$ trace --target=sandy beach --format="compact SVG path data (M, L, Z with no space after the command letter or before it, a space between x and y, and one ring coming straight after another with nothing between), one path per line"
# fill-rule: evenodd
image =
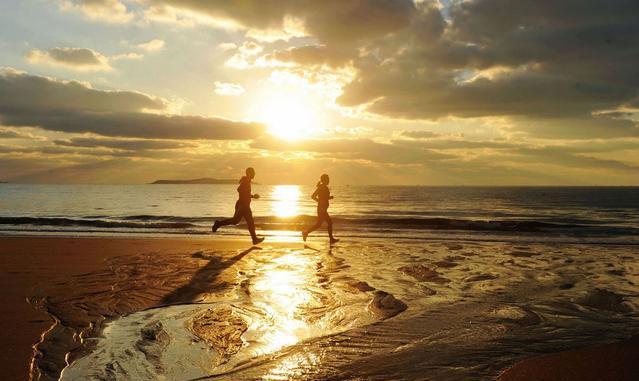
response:
M0 279L3 300L1 313L3 326L15 328L0 331L0 342L12 351L6 351L0 371L0 379L28 379L33 355L33 347L52 326L54 322L46 310L50 309L67 326L80 331L106 317L116 316L160 304L161 298L185 283L198 267L197 260L188 255L212 246L221 251L239 249L247 245L237 241L220 241L184 239L150 239L1 237L0 242L0 253L3 275ZM55 343L54 360L47 359L47 369L53 373L59 373L66 351L79 345L77 338L66 342ZM112 263L128 264L138 276L135 280L135 290L117 290L118 276L131 276L127 274L113 272ZM152 264L160 256L165 261L173 261L182 271L175 272L158 282L152 273L157 267ZM147 265L141 264L139 254L150 261ZM33 377L44 376L35 367ZM50 348L51 343L46 343L44 347Z
M637 331L630 285L605 292L590 285L610 288L621 271L629 280L637 276L635 264L621 258L631 247L598 247L598 254L607 258L600 275L577 274L579 266L595 266L598 261L578 258L593 248L583 245L553 246L460 242L353 242L330 248L322 242L269 243L255 249L241 240L188 239L80 238L4 237L0 240L0 256L2 263L3 325L13 328L2 332L3 347L12 348L3 359L1 379L58 379L79 379L79 373L95 379L120 371L132 378L137 369L127 362L133 349L141 353L139 361L150 366L139 373L150 379L160 374L170 379L188 379L224 373L227 379L251 379L287 377L294 379L344 379L378 377L389 379L417 379L427 375L433 379L494 378L518 361L529 358L501 375L501 380L563 379L599 379L608 374L617 379L635 379L638 349L637 339L610 346L591 346L625 340ZM196 358L207 365L182 363L181 367L171 366L170 358ZM544 356L538 355L585 347L590 349ZM178 345L182 339L189 343L187 352ZM533 279L526 268L538 267ZM570 303L557 303L571 293ZM163 334L170 338L171 346L162 341ZM538 301L531 303L529 294L536 295ZM547 260L549 269L538 268ZM182 372L189 377L172 377Z

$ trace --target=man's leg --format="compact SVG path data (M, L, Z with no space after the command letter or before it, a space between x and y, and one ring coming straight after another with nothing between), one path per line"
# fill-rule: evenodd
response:
M243 210L243 216L247 224L247 227L250 234L254 241L257 237L255 230L255 226L254 221L252 214L252 212L250 208L246 208L244 209Z
M250 207L248 207L243 210L243 217L244 217L247 224L247 227L251 236L254 245L259 243L263 241L265 237L257 237L255 229L255 226L253 216Z
M220 227L228 225L234 225L238 224L242 216L241 210L238 204L236 204L235 209L234 216L228 219L217 221L215 221L215 223L213 227L213 231L215 231Z

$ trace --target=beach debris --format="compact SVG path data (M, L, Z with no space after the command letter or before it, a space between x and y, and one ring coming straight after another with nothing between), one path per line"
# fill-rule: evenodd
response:
M407 309L407 305L403 302L395 297L391 294L384 291L379 290L375 291L373 299L368 303L368 310L379 319L387 319L394 316Z
M442 260L442 261L435 262L435 264L437 267L446 268L450 268L458 266L459 264L455 262L446 260Z
M352 281L346 283L347 286L349 291L360 292L365 292L377 290L374 287L370 286L367 282L363 281L352 280Z
M465 279L465 282L477 282L496 279L499 277L491 274L477 274L479 275L474 275L469 277Z
M247 323L240 317L233 313L232 307L227 306L216 308L210 308L197 315L191 320L189 328L193 334L204 341L211 347L215 349L221 356L220 364L226 362L230 357L238 352L244 344L241 336L248 328Z
M583 306L589 307L601 310L624 313L634 311L635 309L631 303L625 300L622 296L610 291L603 289L595 288L594 290L590 291L582 297L576 300L577 303Z
M426 281L436 283L446 283L450 282L450 280L441 276L438 272L427 267L423 265L409 265L398 268L398 270L420 281Z
M422 289L424 295L431 296L436 294L437 292L434 290L424 285L421 285L421 289Z

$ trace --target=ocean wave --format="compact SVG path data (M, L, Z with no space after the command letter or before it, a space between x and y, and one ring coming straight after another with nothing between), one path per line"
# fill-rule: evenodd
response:
M379 231L396 230L448 230L498 232L562 234L577 235L639 235L639 229L631 227L618 227L592 222L585 224L565 223L531 220L491 220L461 219L440 217L434 218L364 217L333 217L334 223L344 230L359 229ZM192 217L149 215L133 215L127 216L93 218L47 217L0 217L0 226L4 225L21 226L88 227L108 229L146 229L164 231L168 230L192 232L198 230L207 230L217 217ZM316 216L301 215L292 217L259 216L254 219L259 230L300 230L315 221Z
M78 219L59 217L0 217L0 225L21 225L44 226L57 226L61 227L82 226L86 226L104 228L125 228L134 229L138 228L155 229L183 229L196 227L196 225L184 222L142 222L120 221L97 219Z

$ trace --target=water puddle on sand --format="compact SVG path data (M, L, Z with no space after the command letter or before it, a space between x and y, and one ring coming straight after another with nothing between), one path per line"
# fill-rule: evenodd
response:
M372 296L356 287L364 287L361 283L344 284L336 289L332 277L345 268L339 265L340 259L312 250L271 250L267 255L265 249L245 258L237 271L237 284L222 293L208 294L203 290L200 303L163 306L129 314L106 324L100 337L95 340L95 348L90 354L77 360L63 370L61 380L97 379L184 380L224 374L257 364L286 347L375 322L399 312L394 310L392 295L386 295L387 305L372 305L372 310L367 309Z
M518 246L508 243L383 242L370 240L330 247L295 249L266 247L237 259L225 270L233 275L223 287L207 287L211 280L195 275L186 289L197 303L167 305L129 314L108 322L94 343L93 350L64 369L61 380L84 380L89 379L184 380L221 378L231 380L261 379L274 380L341 379L486 379L495 377L501 369L524 357L623 338L638 332L639 262L633 247L585 245L538 245ZM208 253L213 263L216 253Z

